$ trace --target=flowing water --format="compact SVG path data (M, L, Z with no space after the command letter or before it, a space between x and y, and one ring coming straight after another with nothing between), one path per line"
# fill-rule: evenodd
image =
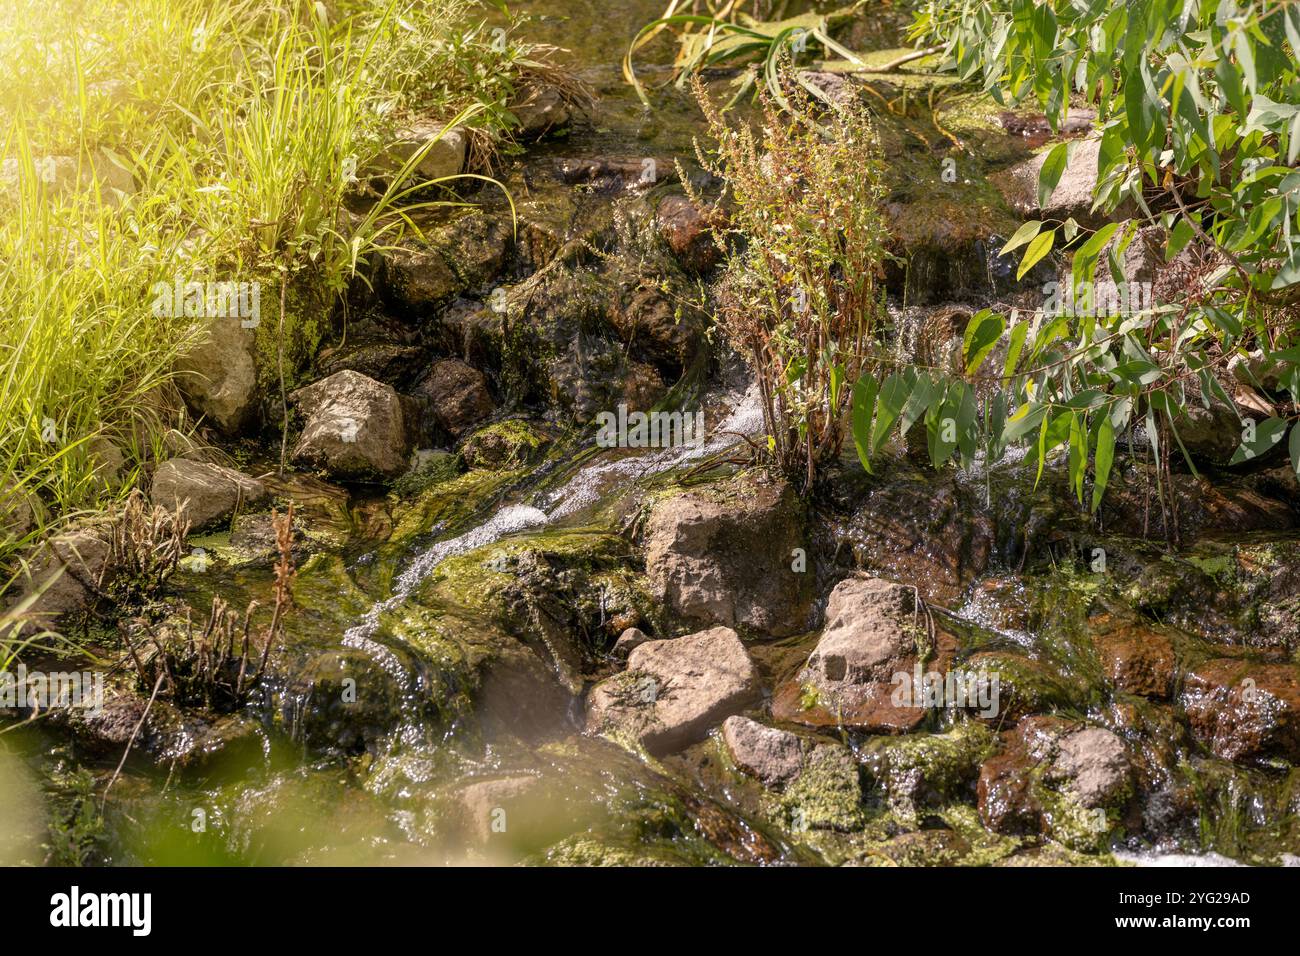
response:
M646 761L611 743L581 735L580 692L533 705L529 680L494 688L509 719L481 719L464 701L493 688L470 686L482 661L523 645L466 609L483 590L474 563L511 544L549 554L594 540L607 547L650 494L763 432L758 392L732 376L703 397L707 437L701 444L662 449L596 449L590 435L567 436L539 465L405 501L325 498L305 515L335 535L300 565L285 643L262 695L246 712L185 729L190 738L227 734L214 756L130 761L105 802L107 827L95 828L76 813L113 773L121 748L92 752L37 724L0 739L0 860L60 861L84 850L88 862L209 863L448 863L510 861L569 863L813 863L852 858L851 852L775 825L769 799L751 782L729 777L706 742L679 759ZM662 13L665 0L534 0L528 35L570 50L571 62L602 98L593 115L567 137L532 150L522 162L544 164L558 157L689 157L701 124L695 107L677 90L655 90L655 110L645 111L620 76L619 58L640 26ZM1123 850L1115 859L1135 865L1228 865L1233 857L1276 860L1276 846L1295 832L1287 781L1265 768L1243 770L1187 750L1184 771L1204 797L1170 831L1167 845ZM969 589L945 619L971 650L1014 649L1058 663L1085 694L1088 675L1083 604L1094 583L1071 576L1016 574L1014 548L999 580ZM271 573L264 561L178 575L173 591L198 609L217 592L236 606L269 592ZM1002 515L1028 514L1026 486L1003 479L1018 464L1014 457L989 468L980 460L957 485L997 489L987 504ZM817 635L800 635L753 648L768 684L788 677L806 657ZM986 840L968 808L953 807L928 835L959 832L970 863L1010 851ZM557 684L581 692L580 668L553 651L545 656ZM647 77L663 80L671 51L665 39L642 52ZM355 710L335 706L352 677L367 691ZM898 312L899 339L906 347L918 332L916 312ZM41 817L61 823L47 848L32 841ZM499 835L487 821L508 801L512 819ZM883 847L896 835L890 821L869 838ZM620 580L603 567L600 588L615 590ZM598 657L593 665L601 677L616 665ZM606 623L603 589L597 623Z

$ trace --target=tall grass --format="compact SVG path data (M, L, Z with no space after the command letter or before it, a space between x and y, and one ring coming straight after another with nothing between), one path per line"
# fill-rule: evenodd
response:
M0 487L35 496L41 513L56 521L122 493L97 478L92 450L106 438L125 452L128 472L162 453L166 430L193 428L171 378L175 360L205 334L193 319L153 315L151 286L175 278L263 282L263 312L276 324L276 292L288 282L305 282L328 297L344 288L363 256L397 237L418 201L414 157L359 214L347 209L393 128L414 110L478 127L489 137L503 135L515 78L528 67L527 48L488 32L465 0L11 0L0 12L0 140L4 168L0 192ZM23 541L5 533L12 514L0 515L0 594ZM21 495L9 493L0 510L10 510Z

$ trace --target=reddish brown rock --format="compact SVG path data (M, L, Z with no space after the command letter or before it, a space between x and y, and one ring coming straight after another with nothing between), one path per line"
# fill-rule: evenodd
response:
M1116 622L1107 615L1093 621L1094 630L1092 636L1106 676L1118 688L1133 694L1166 700L1172 694L1176 665L1176 658L1172 641L1165 635L1142 625Z
M720 257L720 251L713 239L711 228L720 216L715 210L703 210L683 196L669 196L658 205L657 214L660 234L684 268L695 273L705 272L717 263Z
M1216 658L1197 666L1187 673L1181 699L1194 734L1221 758L1234 761L1276 756L1295 762L1300 761L1300 668L1290 663L1259 663L1229 658Z

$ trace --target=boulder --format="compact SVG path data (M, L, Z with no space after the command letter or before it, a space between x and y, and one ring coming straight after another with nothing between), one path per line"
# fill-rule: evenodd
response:
M703 738L715 724L757 702L760 691L758 671L735 631L727 627L717 627L684 637L643 643L630 652L627 670L594 686L588 698L587 731L631 740L655 755L671 753Z
M1087 727L1069 734L1058 742L1057 751L1048 771L1048 780L1061 783L1071 791L1081 805L1086 808L1097 808L1111 805L1127 794L1130 784L1131 766L1127 750L1122 740L1109 730L1097 727Z
M457 439L493 412L496 406L483 373L456 359L443 359L433 363L427 374L412 392L413 396L428 403L431 416L438 426Z
M1236 761L1280 757L1293 763L1300 762L1300 670L1292 663L1259 663L1231 658L1214 658L1194 667L1186 675L1181 700L1194 734L1222 759Z
M434 222L421 222L422 240L412 239L400 246L384 251L378 271L377 289L386 303L400 316L423 319L456 296L471 292L487 292L489 283L502 267L510 240L509 227L485 212L477 210L449 215L442 212Z
M732 758L740 769L757 778L767 786L774 787L786 784L801 772L804 758L804 745L796 734L765 726L744 716L731 716L722 725L723 740Z
M462 172L465 165L468 146L468 135L462 127L447 128L445 123L431 117L422 117L398 133L394 140L380 157L379 168L386 175L394 175L413 157L422 150L425 150L405 184L410 187L420 182L454 176Z
M353 371L345 370L294 392L290 399L308 418L291 456L296 463L323 469L335 478L356 480L397 477L407 466L408 441L401 401L394 389Z
M511 111L519 122L518 135L526 139L534 139L540 137L553 130L567 126L572 118L572 112L566 99L556 87L546 86L531 89L525 99L511 106Z
M898 732L913 729L924 719L928 709L913 694L903 698L895 692L904 686L911 688L922 642L929 639L924 611L917 605L915 589L862 575L841 581L830 594L822 636L797 679L779 687L771 709L775 717L812 726L842 726L877 732ZM941 672L950 653L946 650L923 667L926 672Z
M253 329L244 327L238 318L219 317L211 319L202 341L176 362L177 383L190 409L205 422L227 436L235 436L257 417L257 383L256 348Z
M1109 829L1110 815L1122 808L1133 791L1133 764L1123 740L1111 731L1055 717L1032 717L1021 721L1007 736L1006 750L982 764L976 790L981 820L992 831L1009 834L1046 833L1077 849L1094 848Z
M1092 636L1106 676L1118 688L1132 694L1166 700L1172 692L1176 667L1176 657L1172 641L1165 635L1138 623L1121 624L1106 616L1091 622Z
M1093 226L1104 221L1092 212L1093 189L1096 184L1101 137L1090 137L1076 142L1071 147L1068 163L1057 185L1045 205L1040 206L1038 200L1038 185L1040 172L1051 150L1046 149L1007 171L997 182L1011 207L1025 219L1056 220L1062 221L1071 217L1082 225Z
M11 604L11 609L33 599L25 614L28 622L27 629L53 628L63 616L86 608L96 600L100 579L112 572L109 566L111 548L104 528L76 528L56 536L41 544L20 574L18 596Z
M659 203L656 211L659 233L684 269L695 274L705 273L720 261L721 253L713 237L712 228L718 217L717 210L703 210L684 196L668 196Z
M611 651L613 657L625 660L633 649L651 640L652 639L637 627L629 627L622 632L616 641Z
M806 759L800 773L787 787L780 800L790 826L794 831L823 830L850 832L861 829L865 821L862 805L862 793L860 769L850 750L842 744L824 743L815 746Z
M191 528L197 530L229 517L238 510L256 504L266 497L266 489L261 482L238 471L210 463L173 458L158 467L154 474L150 494L151 504L175 512L183 506Z
M804 547L801 506L789 486L742 477L661 500L652 509L645 532L646 567L651 590L673 613L692 623L717 624L772 636L789 636L809 628L812 603L810 571L795 571L795 550Z

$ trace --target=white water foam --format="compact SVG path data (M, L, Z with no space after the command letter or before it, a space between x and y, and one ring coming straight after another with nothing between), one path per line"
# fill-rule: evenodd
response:
M609 461L597 461L583 467L559 489L542 496L536 505L516 504L503 507L482 524L457 537L436 543L417 556L397 578L392 595L372 606L358 623L343 633L343 644L351 647L373 647L372 637L378 629L381 614L402 605L444 560L493 543L508 535L545 526L593 504L615 483L625 485L725 450L745 436L761 433L763 422L760 394L756 385L751 385L708 440L696 446L679 446Z

